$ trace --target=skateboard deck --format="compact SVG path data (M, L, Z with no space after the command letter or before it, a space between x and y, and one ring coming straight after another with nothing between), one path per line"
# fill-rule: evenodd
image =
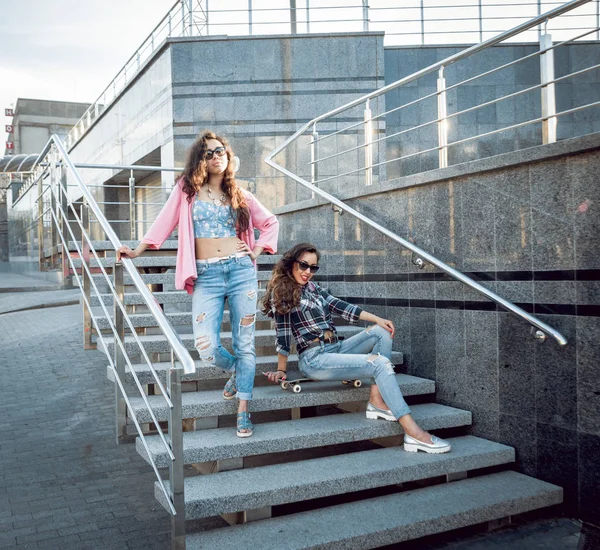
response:
M279 384L282 390L292 391L294 393L300 393L302 390L302 384L306 382L316 382L317 380L306 378L304 374L299 371L289 371L285 380L281 380ZM345 380L341 382L345 385L351 384L356 388L362 387L362 380Z

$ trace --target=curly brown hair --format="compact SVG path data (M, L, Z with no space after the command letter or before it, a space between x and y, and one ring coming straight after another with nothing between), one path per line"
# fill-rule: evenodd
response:
M271 278L268 284L265 295L262 302L262 313L270 317L274 317L275 312L279 314L286 314L294 307L299 306L301 293L303 286L297 283L293 276L294 263L305 253L313 253L317 255L317 263L320 258L320 254L317 248L313 245L309 243L301 243L296 245L291 249L284 253L273 269Z
M244 195L235 180L234 163L232 162L234 154L227 140L211 131L204 131L197 139L188 151L185 167L182 173L183 181L183 190L187 195L188 202L192 202L196 194L208 180L207 162L205 158L207 148L207 141L212 139L221 142L226 149L228 162L221 188L229 199L236 214L237 229L240 234L247 231L249 227L250 211Z

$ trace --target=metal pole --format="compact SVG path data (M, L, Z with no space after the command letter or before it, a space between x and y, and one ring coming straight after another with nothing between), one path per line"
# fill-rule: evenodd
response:
M542 5L541 6L542 0L537 0L537 16L539 16L541 15ZM540 24L538 27L538 36L541 40L542 33L542 29Z
M167 390L173 406L169 411L169 419L168 432L174 457L169 466L169 477L171 493L176 514L171 516L171 547L175 550L185 550L186 546L185 510L184 485L183 456L182 404L181 383L181 370L175 367L174 354L171 350L171 366L169 373Z
M249 35L252 35L252 0L248 0L248 13L249 31Z
M50 162L50 175L49 182L50 190L49 188L50 196L50 208L56 217L57 215L58 208L57 208L55 192L56 174L56 162L57 158L53 147L49 156ZM58 242L57 229L54 225L53 219L51 219L49 225L49 230L50 262L53 269L55 268L53 258Z
M312 137L311 144L311 183L315 183L318 179L318 166L317 162L318 156L318 141L319 135L315 124L313 127ZM312 198L315 198L314 190L312 193Z
M541 88L541 104L543 117L552 117L545 119L542 123L542 136L544 144L553 143L557 141L557 119L554 115L556 114L555 83L549 83ZM540 55L540 65L541 83L543 84L554 80L554 50L550 50ZM545 32L540 38L540 49L543 50L552 46L552 39L550 34Z
M114 360L116 375L123 384L125 381L125 358L118 341L124 343L125 339L124 324L124 316L118 302L124 303L124 268L122 262L115 262L113 270L114 287L118 299L114 297L114 315L115 337ZM116 439L118 445L127 442L126 423L126 404L119 387L119 384L115 383L115 402L116 424Z
M425 41L425 31L424 10L424 1L420 0L420 7L421 27L421 44L424 45Z
M596 26L599 30L597 32L597 40L599 40L600 42L600 0L596 0Z
M290 0L290 14L291 34L293 35L297 34L297 27L296 6L296 0Z
M369 7L368 0L364 0L362 1L363 11L363 31L368 33L369 29Z
M478 0L478 4L479 22L479 41L482 42L483 40L483 27L482 6L482 0Z
M38 193L38 250L39 268L41 272L43 270L44 258L44 229L43 214L44 210L43 191L43 177L39 176L37 187Z
M373 171L372 166L373 162L372 161L373 156L372 147L372 115L370 107L370 102L368 99L365 104L364 117L364 125L365 147L365 185L369 187L372 183L372 175Z
M188 24L189 34L190 38L193 34L193 0L188 0Z
M137 240L137 232L135 200L135 178L133 175L133 170L131 170L129 180L129 208L130 230L130 240Z
M60 202L63 214L61 217L61 232L68 247L62 251L61 258L61 263L63 278L63 284L66 286L72 286L72 278L69 261L69 257L70 253L69 246L68 214L69 210L68 205L68 188L66 168L62 166L58 169L60 172L59 184L60 196Z
M446 91L446 82L444 76L444 67L441 67L438 72L437 87L438 127L439 161L439 168L444 168L448 166L447 129L447 114Z
M89 234L89 211L86 198L84 196L81 208L81 212L80 216L82 227L82 240L81 245L82 255L81 262L82 260L81 276L83 289L82 289L85 299L83 302L83 342L84 349L95 349L96 347L92 341L92 327L91 312L87 309L86 303L90 303L91 291L91 281L85 266L90 267L90 248L88 240L85 236Z

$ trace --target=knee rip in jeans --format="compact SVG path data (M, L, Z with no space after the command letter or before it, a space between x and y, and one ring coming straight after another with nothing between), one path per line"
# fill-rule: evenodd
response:
M245 315L240 321L240 326L245 327L250 327L255 323L255 319L256 315L254 314L248 314L250 315Z
M205 362L214 363L215 357L211 354L212 350L212 345L209 336L204 335L196 337L195 346L199 353L200 359Z
M375 366L382 363L382 362L389 374L395 374L394 367L392 363L385 357L378 353L378 355L372 354L367 357L367 362Z
M196 318L196 322L199 323L201 323L205 321L207 316L207 314L205 313L200 313Z
M253 300L256 296L256 290L253 289L249 291L248 290L247 295L248 299L249 299Z

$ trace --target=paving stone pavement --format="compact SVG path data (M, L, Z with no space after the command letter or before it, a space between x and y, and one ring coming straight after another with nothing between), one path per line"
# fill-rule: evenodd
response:
M83 351L81 331L81 308L77 305L4 314L0 316L0 386L2 393L0 407L0 548L65 549L164 549L169 547L169 516L156 502L153 495L154 474L136 453L133 445L116 446L113 432L113 388L106 379L106 359L99 351Z

